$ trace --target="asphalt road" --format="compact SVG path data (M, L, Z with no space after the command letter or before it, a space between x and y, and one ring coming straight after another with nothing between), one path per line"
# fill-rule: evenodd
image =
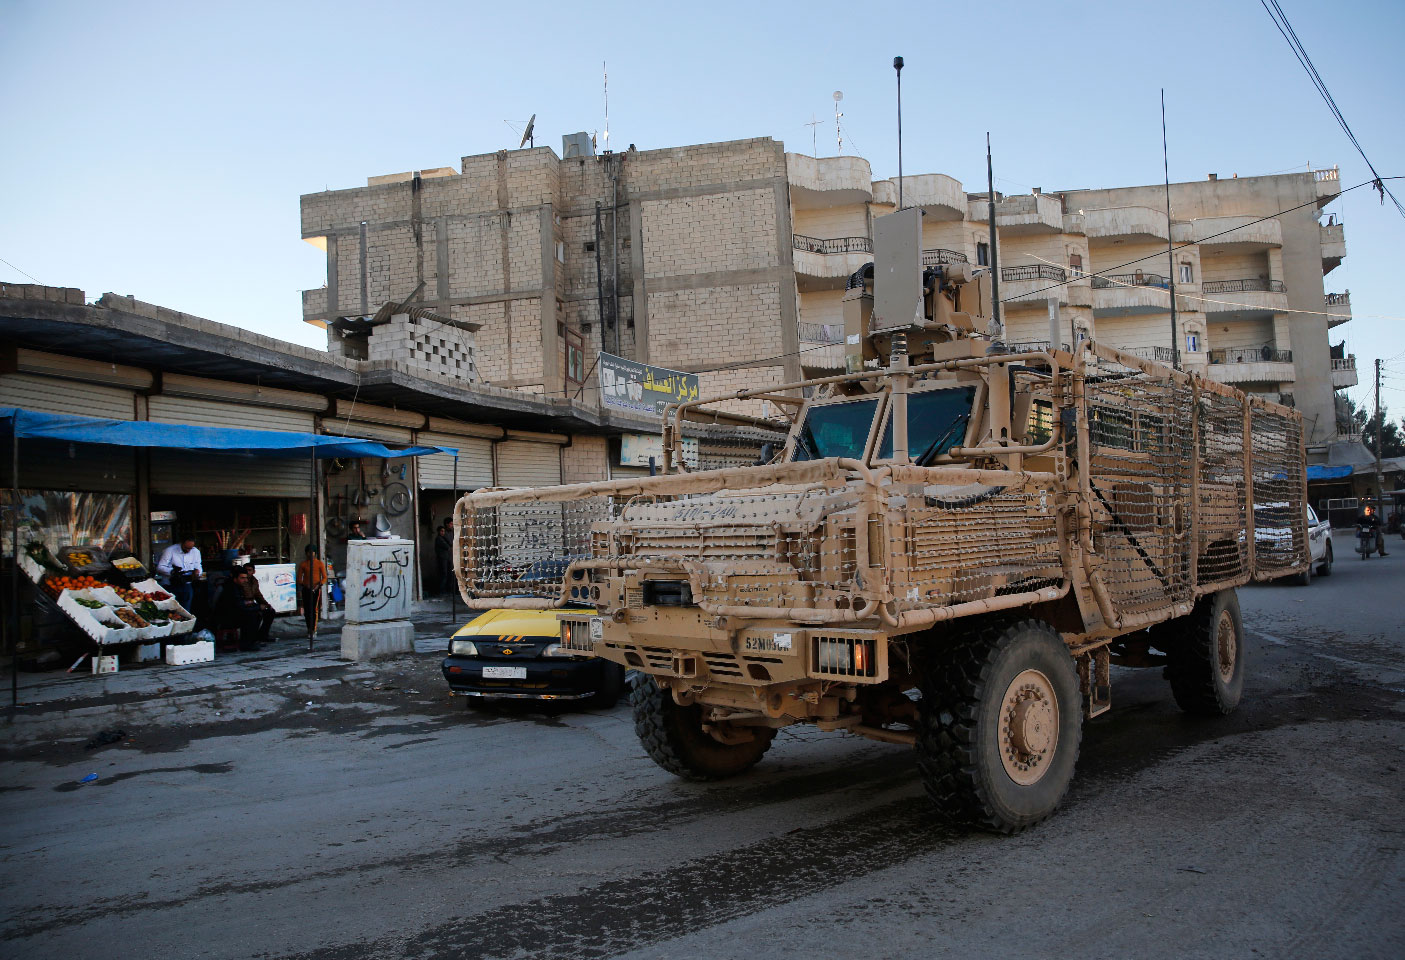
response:
M1224 721L1194 721L1179 714L1158 671L1116 671L1111 713L1087 724L1075 784L1059 815L1014 839L956 833L933 825L909 749L830 734L784 731L755 773L720 785L691 785L671 778L641 754L626 704L607 712L468 711L442 695L435 656L423 655L372 668L329 664L228 690L144 723L127 714L128 742L85 751L82 738L36 744L10 726L0 769L0 956L75 959L95 957L564 957L694 958L945 957L1405 957L1405 709L1405 543L1386 559L1339 558L1334 575L1303 588L1275 584L1241 591L1251 663L1242 710ZM102 705L57 713L97 725Z

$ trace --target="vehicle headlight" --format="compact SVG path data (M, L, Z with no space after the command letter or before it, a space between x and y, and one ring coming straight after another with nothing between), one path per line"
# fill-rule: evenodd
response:
M450 651L451 655L468 656L477 656L478 652L475 643L469 640L456 639L451 640Z
M820 639L818 643L818 670L832 672L849 672L853 667L850 643L840 640L832 640Z
M579 655L578 653L569 649L565 645L558 643L548 645L542 652L541 656L545 658L571 658Z

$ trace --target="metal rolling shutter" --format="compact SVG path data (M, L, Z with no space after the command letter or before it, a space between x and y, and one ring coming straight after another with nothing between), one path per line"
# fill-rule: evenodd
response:
M466 437L443 433L421 431L416 434L416 444L457 448L459 452L457 474L458 489L464 490L493 485L493 467L492 440ZM442 454L419 457L418 462L419 485L421 489L452 490L455 479L454 457Z
M134 449L46 440L22 439L20 445L19 486L24 489L116 493L134 493L136 486L135 457ZM6 487L10 486L8 442L4 442L4 464L0 474Z
M315 430L315 416L309 412L184 397L154 396L148 400L148 419L157 422L215 427L287 431L310 433Z
M228 454L219 454L157 449L151 452L150 488L153 494L306 498L310 496L311 477L309 460L301 458L286 459ZM155 396L148 400L148 416L151 421L202 426L313 433L316 418L308 412L184 397Z
M413 433L409 428L367 423L363 421L338 419L326 416L322 421L322 430L323 434L374 440L396 447L405 447L413 444Z
M612 462L609 467L610 479L619 479L645 477L650 476L648 467L629 466L617 464Z
M42 412L134 420L134 395L132 391L113 387L59 378L22 374L6 374L0 377L0 406L10 406Z
M559 445L522 441L502 441L497 444L497 485L505 487L531 487L559 485L561 481L560 449Z

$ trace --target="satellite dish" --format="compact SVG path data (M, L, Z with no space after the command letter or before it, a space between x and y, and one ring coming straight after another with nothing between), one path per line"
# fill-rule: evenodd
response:
M834 91L833 95L833 100L837 103L843 100L844 95L842 91Z
M530 140L534 147L534 130L535 112L529 120L519 145L519 149L527 145Z

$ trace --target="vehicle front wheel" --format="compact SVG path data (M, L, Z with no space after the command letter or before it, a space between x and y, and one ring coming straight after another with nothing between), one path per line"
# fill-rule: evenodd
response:
M668 690L660 687L651 676L641 676L630 690L636 733L651 759L666 770L682 778L700 781L718 780L738 775L756 764L768 750L775 735L775 729L763 727L742 728L736 731L750 733L750 739L736 743L724 743L703 728L702 707L696 704L681 708Z
M1165 672L1177 704L1187 713L1206 716L1225 716L1236 709L1243 691L1245 650L1241 615L1235 592L1231 589L1200 598L1191 613L1168 623L1162 633L1169 638L1164 647L1168 660Z
M1304 570L1297 574L1293 575L1293 583L1298 586L1310 586L1313 576L1313 566L1310 561L1308 565Z
M1333 549L1330 541L1326 547L1323 561L1317 569L1317 575L1323 577L1327 577L1331 575L1333 562Z
M923 665L919 729L917 739L918 763L927 793L945 819L956 824L1006 833L1018 832L1043 820L1057 808L1072 778L1081 739L1081 702L1074 664L1060 635L1049 625L1033 620L997 620L953 642L942 639Z
M602 661L601 680L600 688L590 697L586 701L586 706L590 709L608 709L614 707L618 701L624 689L625 668L621 665L610 661Z

